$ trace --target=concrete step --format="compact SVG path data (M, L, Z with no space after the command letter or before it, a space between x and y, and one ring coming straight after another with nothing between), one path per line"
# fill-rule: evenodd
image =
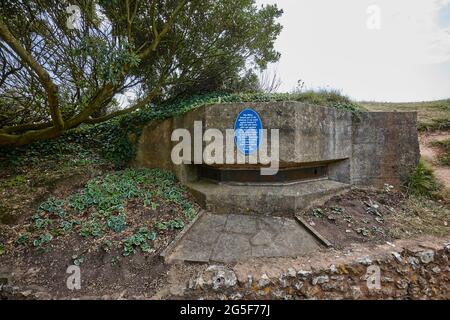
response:
M186 184L201 206L207 210L216 214L257 214L283 216L288 216L292 217L296 212L306 209L314 205L319 205L333 196L349 190L350 185L326 179L290 184L268 185L238 185L220 184L210 181L203 180Z

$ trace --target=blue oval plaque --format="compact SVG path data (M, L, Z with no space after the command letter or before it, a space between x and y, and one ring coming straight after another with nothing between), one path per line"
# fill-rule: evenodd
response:
M236 120L234 127L235 143L239 151L246 155L249 155L257 151L260 145L262 139L261 135L261 131L263 128L261 119L258 113L250 108L248 108L242 111L241 111Z

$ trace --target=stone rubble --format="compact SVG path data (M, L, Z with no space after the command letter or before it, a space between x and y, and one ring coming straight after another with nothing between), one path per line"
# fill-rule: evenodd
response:
M450 246L441 244L428 248L412 248L396 246L396 251L392 253L392 246L386 246L384 255L373 256L369 255L353 257L349 255L345 263L340 264L316 265L312 264L304 269L289 267L276 276L266 273L247 275L253 281L242 284L238 281L235 285L219 291L228 299L233 299L237 295L243 299L450 299L450 269L449 264ZM190 297L201 296L210 299L218 298L213 285L202 288L200 292L193 289L185 294ZM380 271L380 288L375 288L367 285L371 274L367 274L369 266L378 266ZM234 272L237 267L227 267L229 273L239 278ZM213 283L213 281L205 281L205 283Z

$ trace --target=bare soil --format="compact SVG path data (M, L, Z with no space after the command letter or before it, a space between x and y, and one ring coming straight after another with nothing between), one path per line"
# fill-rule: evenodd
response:
M40 252L31 245L18 245L16 241L20 235L29 232L31 225L30 218L36 213L36 209L40 202L51 196L62 198L81 190L85 183L94 176L105 175L111 171L97 169L80 171L77 175L69 174L64 178L59 176L44 185L30 186L30 182L9 188L0 194L0 200L16 210L13 221L7 225L0 223L0 241L6 251L0 255L0 283L7 279L11 285L19 288L19 294L14 298L22 298L91 299L148 299L164 288L168 282L167 272L169 268L160 257L161 252L173 241L180 230L174 229L157 230L153 227L159 222L177 219L181 220L186 224L190 223L178 206L158 199L158 208L154 210L143 205L141 201L133 200L127 201L125 208L127 215L127 229L121 233L113 233L99 239L90 237L86 238L80 235L80 226L74 227L73 232L54 238L47 252ZM136 247L136 253L128 256L123 255L124 249L121 241L142 227L157 231L156 240L151 241L152 252L143 252ZM84 258L80 264L82 285L80 290L71 291L67 287L66 281L70 275L65 272L78 256ZM107 248L103 245L107 239L114 245ZM86 217L90 214L89 210L82 214ZM0 289L0 300L3 295Z

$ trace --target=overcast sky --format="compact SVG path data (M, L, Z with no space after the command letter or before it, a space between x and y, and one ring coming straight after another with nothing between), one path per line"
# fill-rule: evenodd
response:
M279 91L291 91L299 79L303 80L308 88L335 88L355 99L399 102L404 101L417 101L450 98L450 0L280 0L257 0L258 4L276 3L285 12L279 22L285 27L276 44L276 48L282 55L280 62L271 68L276 70L282 81L282 85Z

